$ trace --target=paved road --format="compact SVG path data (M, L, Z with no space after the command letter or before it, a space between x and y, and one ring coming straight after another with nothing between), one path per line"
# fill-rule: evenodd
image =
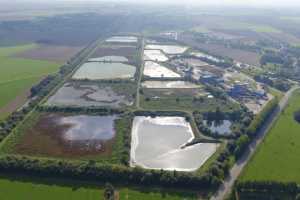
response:
M142 39L142 43L141 41L142 45L141 52L140 51L141 55L140 54L141 58L140 57L141 61L140 72L137 82L136 100L136 107L139 108L140 108L140 93L139 91L141 86L141 82L143 74L144 68L144 51L145 41L143 37Z
M251 157L254 153L257 147L261 142L276 120L281 112L286 106L290 97L295 90L299 88L300 87L293 87L293 88L289 90L281 100L278 107L267 121L254 140L250 144L248 149L245 153L235 164L230 171L230 175L225 179L223 184L222 184L218 190L210 199L211 200L222 200L230 193L233 186L236 180Z

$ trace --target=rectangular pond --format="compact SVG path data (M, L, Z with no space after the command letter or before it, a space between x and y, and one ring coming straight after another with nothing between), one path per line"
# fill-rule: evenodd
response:
M53 157L66 157L70 158L93 155L110 155L112 151L112 147L116 132L115 133L114 122L117 116L103 116L81 115L66 115L55 113L42 113L32 127L25 131L25 133L20 142L15 146L15 150L17 153L33 155L45 155Z
M143 74L146 76L153 78L177 78L181 77L181 75L162 65L158 63L150 61L146 61L145 63L144 70Z
M168 57L160 50L144 50L144 60L149 60L153 61L162 62L168 61Z
M133 36L114 36L109 38L105 41L107 42L120 43L136 43L138 41L137 37Z
M145 49L161 50L162 51L167 54L183 54L188 48L183 46L173 45L162 45L152 44L148 44L150 45L146 45Z
M142 82L142 86L146 88L161 89L165 89L172 88L176 89L176 88L180 89L197 88L201 88L201 86L190 82L184 81L144 81L146 82Z
M89 58L88 61L91 62L128 62L128 59L126 57L122 56L102 56L104 57Z
M132 105L134 100L130 96L116 92L111 87L107 86L100 87L96 84L85 84L65 83L55 94L50 97L46 103L46 105L51 106L72 106L83 107L96 106L101 107L105 106L113 107L117 108L123 106L128 106Z
M117 63L97 62L88 62L84 64L75 72L75 73L72 78L75 79L82 79L80 80L87 79L91 80L108 79L125 79L134 77L135 72L137 68L131 65L121 63Z
M156 117L154 118L142 116L138 116L134 118L132 130L131 155L130 163L132 167L136 166L140 166L144 168L151 169L178 170L176 171L192 171L196 170L203 165L208 158L214 154L218 146L217 144L207 143L201 143L183 148L187 142L191 141L194 137L190 124L186 121L184 117Z

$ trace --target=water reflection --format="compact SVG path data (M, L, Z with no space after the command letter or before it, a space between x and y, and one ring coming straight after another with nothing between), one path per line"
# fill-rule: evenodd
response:
M222 135L228 135L232 133L231 129L231 125L232 125L231 121L227 120L213 120L215 121L208 120L204 120L204 125L208 126L209 129L214 133L216 133Z
M186 121L184 117L155 117L155 118L139 116L134 119L132 131L131 156L131 166L136 166L136 165L151 169L163 169L167 170L190 171L196 170L198 168L216 151L217 144L206 144L202 143L185 148L182 148L185 144L194 138L190 124Z

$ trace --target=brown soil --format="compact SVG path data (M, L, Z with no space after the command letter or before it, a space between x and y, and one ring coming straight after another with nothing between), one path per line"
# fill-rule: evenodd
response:
M74 46L67 46L47 45L41 45L36 48L30 49L15 55L17 57L32 59L40 60L44 60L60 62L65 62L68 60L82 49L81 45L76 47Z
M222 45L212 44L207 44L201 43L203 44L198 44L198 47L202 49L204 49L214 54L229 57L238 61L241 62L253 65L259 66L260 64L260 58L259 54L253 52L241 50L239 49L228 48Z
M63 138L64 132L73 125L69 124L57 124L57 120L62 116L58 114L42 114L37 121L32 127L25 131L25 133L20 143L15 146L15 152L21 154L31 155L46 156L54 157L71 158L78 158L86 156L94 156L96 155L107 156L111 155L114 139L108 141L94 140L78 141L74 142L68 141ZM98 148L100 144L101 148Z
M237 49L230 48L223 45L215 44L208 44L200 42L197 42L192 36L188 35L182 35L180 39L181 40L190 45L204 50L209 52L209 53L226 57L229 57L240 62L257 66L260 66L260 56L258 53Z

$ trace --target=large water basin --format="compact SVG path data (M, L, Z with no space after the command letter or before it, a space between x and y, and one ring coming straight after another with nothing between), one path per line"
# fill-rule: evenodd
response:
M87 61L92 62L128 62L128 59L126 57L122 56L105 56L103 57L91 58Z
M142 86L146 88L161 89L176 88L180 89L197 88L201 88L201 86L190 82L184 81L146 81L142 83Z
M173 45L158 45L154 44L156 45L146 45L145 49L155 49L162 50L164 53L169 54L181 54L185 52L188 48L183 46Z
M150 61L146 61L145 63L144 72L143 72L145 76L148 76L152 78L177 78L181 77L180 74L177 73L158 63Z
M106 42L121 43L136 43L138 41L137 37L133 36L114 36L112 37L107 39Z
M98 88L100 87L94 84L80 85L69 83L65 83L55 94L50 97L46 103L46 105L55 106L73 106L82 107L97 106L101 107L104 106L115 107L117 108L123 105L127 106L132 105L133 101L132 99L128 98L124 95L118 94L109 87Z
M164 54L163 54L161 50L144 50L144 60L149 60L153 61L162 62L168 61L168 57Z
M132 131L131 152L131 158L130 162L131 166L140 166L144 168L151 169L177 170L180 171L193 171L202 166L205 162L216 150L218 145L216 144L201 143L183 148L185 144L193 139L194 137L190 124L186 121L184 117L156 117L154 118L142 116L138 116L134 118Z
M72 78L75 79L87 79L91 80L108 79L122 79L131 78L134 76L136 69L134 66L126 64L120 63L114 63L94 62L87 62L80 67L73 76Z

